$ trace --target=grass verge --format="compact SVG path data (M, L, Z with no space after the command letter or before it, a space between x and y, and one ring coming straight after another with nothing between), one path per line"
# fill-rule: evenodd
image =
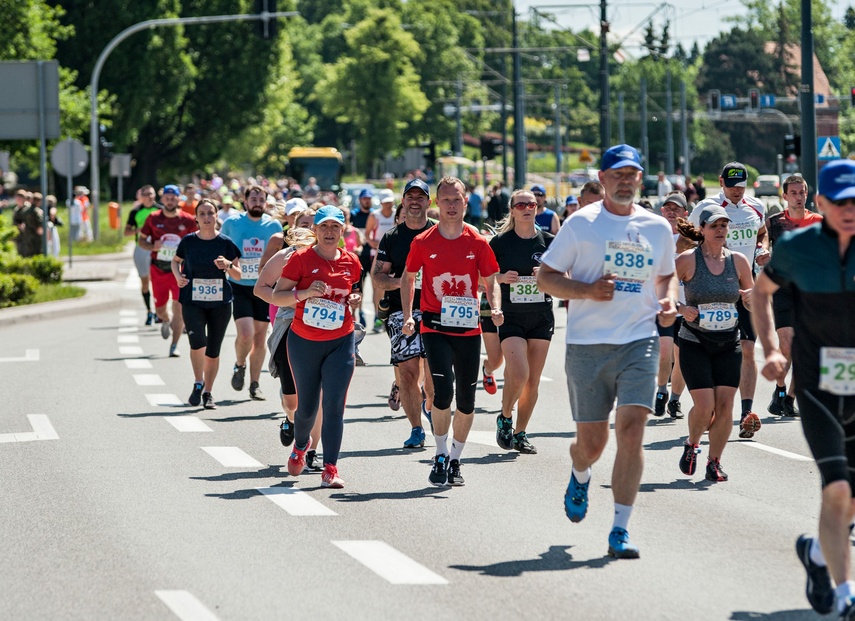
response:
M32 303L39 303L81 297L86 293L86 289L78 286L63 284L43 284L39 286Z

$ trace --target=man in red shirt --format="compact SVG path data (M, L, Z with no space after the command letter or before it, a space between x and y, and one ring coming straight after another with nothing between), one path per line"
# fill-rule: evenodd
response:
M150 251L152 260L150 271L151 286L155 304L155 312L162 322L161 333L164 339L168 339L172 332L172 341L169 351L169 357L178 357L177 343L182 333L184 325L179 296L179 288L171 269L171 263L181 239L198 228L194 217L179 210L180 189L174 185L166 185L162 193L162 209L151 213L140 231L138 244L142 249ZM170 319L167 307L171 295L172 301L172 318Z

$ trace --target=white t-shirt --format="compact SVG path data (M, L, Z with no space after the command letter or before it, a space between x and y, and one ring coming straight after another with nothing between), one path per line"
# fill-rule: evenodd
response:
M730 220L727 247L732 251L742 253L748 260L750 265L754 265L755 253L757 245L757 232L765 223L765 207L763 203L755 198L746 196L737 204L730 202L722 192L716 197L708 198L697 204L690 215L689 220L695 227L699 227L700 212L706 207L712 205L724 207Z
M636 205L630 216L617 216L607 211L600 201L570 215L542 258L542 262L555 270L566 273L574 280L591 283L602 277L607 269L618 274L614 298L606 302L586 299L568 299L567 344L624 344L657 335L655 319L660 307L655 287L656 277L674 274L675 246L670 224L663 218Z

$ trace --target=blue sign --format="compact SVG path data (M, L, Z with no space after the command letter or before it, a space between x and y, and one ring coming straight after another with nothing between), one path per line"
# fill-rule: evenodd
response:
M822 94L816 94L815 97L815 103L818 104L823 104L825 99L824 95Z
M841 146L840 136L822 136L817 138L817 152L819 160L834 160L840 158Z
M775 105L775 95L764 94L759 96L759 103L761 108L773 108Z
M720 99L720 106L722 110L729 109L737 109L737 99L736 95L729 95L722 95Z

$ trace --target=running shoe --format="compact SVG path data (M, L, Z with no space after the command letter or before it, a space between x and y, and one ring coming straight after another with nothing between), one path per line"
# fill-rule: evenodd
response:
M429 482L436 486L447 486L448 456L444 454L435 455L434 463L429 474Z
M588 506L588 489L590 480L584 484L579 483L576 479L575 474L571 472L571 476L564 498L565 513L572 522L577 523L581 521L585 518Z
M495 380L494 374L487 374L483 362L482 364L482 380L483 386L485 390L488 394L496 394L497 390L497 386Z
M720 460L718 459L709 459L707 463L705 479L710 481L719 482L724 482L728 480L728 476L721 467Z
M154 313L154 324L158 325L163 323L159 316L158 317L156 313Z
M749 439L753 437L756 432L760 430L761 426L761 422L758 416L752 412L747 412L742 415L740 422L740 428L739 437L745 439Z
M393 381L392 387L387 401L390 408L394 411L398 411L400 408L400 393L399 388L395 382Z
M843 610L841 611L839 619L842 621L855 621L855 598L849 598L845 604Z
M177 348L177 344L174 343L170 345L169 352L169 357L172 358L176 358L181 356L180 352Z
M358 350L356 350L354 355L355 361L355 366L365 366L365 363Z
M210 392L204 392L202 395L202 404L204 408L210 410L217 409L217 406Z
M291 445L294 439L295 431L295 427L294 423L286 418L282 422L280 426L279 437L281 444L286 447Z
M621 559L632 559L639 558L639 548L630 542L629 536L626 529L615 527L611 532L608 539L609 543L608 556Z
M431 430L432 434L434 433L432 419L432 415L431 411L426 409L426 399L423 398L422 406L422 413L424 417L428 420Z
M375 319L372 331L376 334L382 331L384 326L383 321L380 319Z
M161 334L163 339L165 340L169 338L171 333L170 324L169 322L162 322L161 327Z
M776 386L772 399L767 408L767 411L771 414L780 416L783 412L784 406L784 401L786 397L786 390Z
M319 472L323 470L322 461L322 455L318 454L316 450L313 449L306 452L306 460L305 471L315 472Z
M330 464L324 464L321 482L321 486L327 488L340 489L344 487L344 480L339 477L338 474L337 466Z
M692 445L685 441L683 454L679 461L680 470L685 474L689 476L693 475L696 470L697 460L697 456L700 452L700 449L698 445Z
M537 454L537 450L535 446L530 443L528 439L525 431L523 431L512 435L512 447L521 453L530 454Z
M188 399L188 404L195 407L200 405L202 400L202 393L205 385L201 382L194 382L192 391L190 396Z
M260 391L259 383L255 381L251 381L249 388L249 395L252 400L262 401L266 400L266 398L261 390Z
M412 449L417 448L422 448L424 445L426 436L423 428L421 426L412 428L410 437L404 442L403 447Z
M245 381L246 366L240 366L235 364L233 371L233 375L231 379L231 385L235 391L240 391L243 389Z
M288 460L288 465L287 467L289 475L293 476L297 476L302 473L304 468L306 465L306 452L313 442L310 436L307 446L303 449L299 449L295 446Z
M782 414L786 417L799 417L799 412L795 406L795 401L794 397L787 396L784 401Z
M456 460L450 460L447 473L447 484L450 486L464 486L465 482L460 471L460 461L455 459Z
M806 590L806 596L811 606L817 613L825 615L833 610L835 599L835 592L826 566L821 566L813 562L810 557L810 552L814 539L805 535L800 535L795 543L796 552L807 573Z
M670 400L667 405L668 411L672 419L683 419L684 415L681 410L681 405L679 401L675 400Z
M669 396L667 392L657 392L655 397L654 416L659 417L664 416Z
M154 320L154 313L150 312L147 313L147 317L145 323L146 326L150 326L153 324Z
M512 419L504 417L500 412L497 418L497 424L496 441L498 446L506 450L511 450L513 446L513 434Z

